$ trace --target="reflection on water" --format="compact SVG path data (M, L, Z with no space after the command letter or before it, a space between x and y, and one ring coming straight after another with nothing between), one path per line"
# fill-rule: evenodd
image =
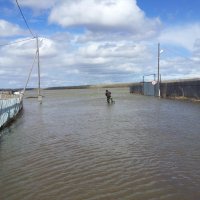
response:
M148 200L152 199L161 200L177 200L200 199L199 187L200 183L200 126L199 122L200 114L200 108L199 104L181 102L134 95L129 94L127 89L111 89L116 104L107 105L103 89L92 89L90 90L75 90L45 91L45 97L42 106L34 99L25 99L24 104L24 113L11 128L6 130L0 144L0 200L7 200L86 200Z

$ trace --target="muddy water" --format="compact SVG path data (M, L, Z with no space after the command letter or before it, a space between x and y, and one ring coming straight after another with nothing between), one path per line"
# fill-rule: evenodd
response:
M43 104L39 105L35 99L25 99L23 115L9 128L5 130L0 143L0 200L7 200L135 200L195 200L200 199L200 122L200 104L174 101L134 95L129 94L128 89L111 89L116 104L108 105L104 96L104 89L92 89L90 90L72 90L44 91L45 96Z

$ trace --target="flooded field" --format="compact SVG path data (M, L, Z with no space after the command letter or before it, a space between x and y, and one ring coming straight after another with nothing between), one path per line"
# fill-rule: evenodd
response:
M0 143L0 200L7 200L196 200L200 199L200 122L200 104L161 99L130 94L128 89L111 89L115 103L110 105L105 102L104 89L44 91L45 98L41 106L36 99L24 99L24 111L21 117L8 129L4 130Z

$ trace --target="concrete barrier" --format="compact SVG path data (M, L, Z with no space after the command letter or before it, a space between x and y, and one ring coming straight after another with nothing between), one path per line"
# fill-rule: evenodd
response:
M0 130L7 126L11 121L13 121L22 109L23 107L23 102L22 95L10 95L4 96L6 95L1 95L0 98Z
M200 80L197 80L193 81L187 81L171 82L161 83L161 88L160 86L161 91L161 95L163 98L176 97L183 97L187 98L200 99Z
M196 79L198 80L188 80L172 81L164 82L160 83L160 87L161 97L164 98L177 98L181 97L189 99L195 99L200 100L200 79ZM142 83L136 83L131 86L130 87L130 93L144 94L144 87L143 89L144 84ZM155 85L155 89L158 90L157 87L157 85ZM155 96L158 96L158 92L157 93L156 91Z
M129 87L129 89L130 93L141 94L143 94L143 83L136 83L132 85Z

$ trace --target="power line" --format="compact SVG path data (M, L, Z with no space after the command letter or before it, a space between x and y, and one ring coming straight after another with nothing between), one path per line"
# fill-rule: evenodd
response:
M189 61L191 61L191 59L187 57L180 54L181 53L174 50L170 49L172 48L168 48L165 46L161 49L166 50L168 50L166 51L172 54L170 55L174 55L172 56L176 55Z
M30 39L26 39L14 42L10 43L2 44L0 44L0 46L9 46L14 44L19 43L26 41L32 40L36 38L28 38Z
M21 9L17 0L16 1L16 2L21 14L27 27L32 36L35 38L35 36L32 32L25 18Z

